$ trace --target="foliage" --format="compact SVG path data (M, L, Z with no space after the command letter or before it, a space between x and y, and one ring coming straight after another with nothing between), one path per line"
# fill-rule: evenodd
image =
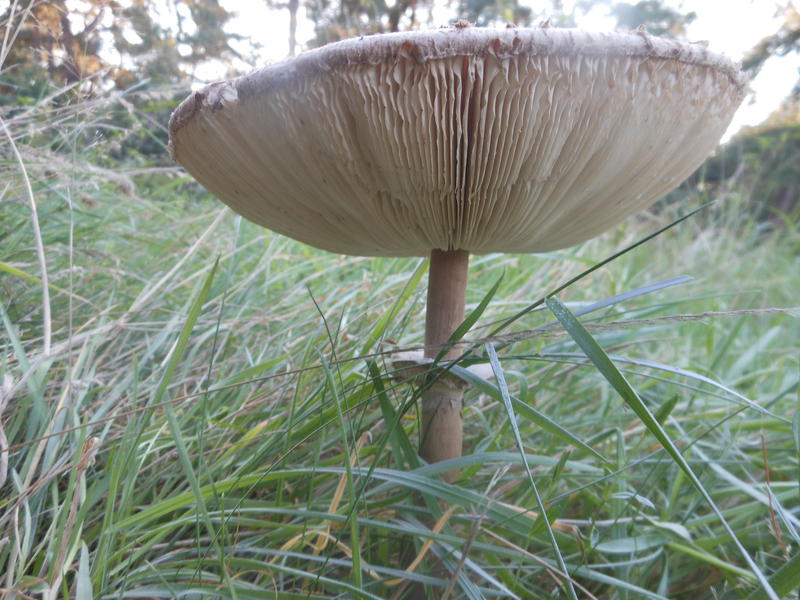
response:
M760 222L768 222L775 226L795 227L800 215L800 189L797 184L800 179L800 123L786 123L747 129L741 132L732 140L700 170L694 175L692 181L699 185L719 187L731 184L731 179L735 178L754 190L748 211Z
M21 97L36 102L54 89L78 84L83 93L94 93L110 84L119 89L125 89L145 80L161 85L182 80L198 65L214 59L228 60L236 55L229 42L238 37L224 30L231 15L217 0L181 0L167 4L152 0L136 0L129 2L98 0L69 4L66 0L24 0L9 3L0 17L3 28L14 36L14 43L5 47L2 63L4 77L0 92L1 104L18 103Z
M522 4L517 0L503 0L499 1L489 0L459 0L458 13L460 18L480 26L493 26L499 24L513 24L519 26L531 26L534 14L532 8Z
M643 26L647 28L649 32L655 35L668 35L681 38L685 36L685 28L696 18L696 14L692 12L684 14L664 4L658 0L642 0L634 4L625 2L615 3L609 13L616 18L618 27L630 30Z
M578 16L591 10L598 5L606 5L609 14L615 17L620 28L633 29L643 25L656 34L667 33L678 36L683 35L685 26L693 20L694 13L684 14L663 4L661 0L646 0L633 4L611 0L579 0L572 5L568 13L560 0L534 3L521 3L517 0L459 0L450 22L465 20L480 26L494 26L506 24L529 26L538 19L551 21L552 25L573 26ZM415 28L421 25L443 25L419 16L432 8L431 0L421 1L399 0L390 6L382 0L355 1L307 0L304 4L309 18L315 23L316 37L311 44L316 46L353 36Z
M782 56L792 53L800 53L800 12L792 2L786 4L781 8L783 23L775 33L763 39L749 51L742 62L742 67L753 74L757 73L766 61L773 56ZM800 94L800 80L794 89L793 95L796 99Z

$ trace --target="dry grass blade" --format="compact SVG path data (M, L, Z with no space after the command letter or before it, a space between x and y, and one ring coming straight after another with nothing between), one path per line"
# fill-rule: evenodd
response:
M60 585L68 566L64 563L67 551L72 542L72 535L81 501L81 490L85 485L86 472L93 463L100 443L99 439L95 437L90 437L86 441L82 449L77 462L74 466L78 481L74 488L74 492L62 537L61 543L51 569L52 575L48 589L43 596L45 600L56 600L60 593Z
M51 352L52 322L48 280L48 272L36 201L25 163L9 130L4 119L0 116L0 125L7 137L15 158L19 166L26 190L31 214L31 222L34 234L36 252L39 263L42 291L42 297L43 329L44 333L43 340L42 357L48 357Z

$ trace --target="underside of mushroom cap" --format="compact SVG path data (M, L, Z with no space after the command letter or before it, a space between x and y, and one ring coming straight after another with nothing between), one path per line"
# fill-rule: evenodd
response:
M548 251L587 240L654 202L685 179L715 147L746 92L744 78L730 61L696 45L650 37L644 32L604 34L546 28L501 30L454 28L425 32L378 35L336 43L225 83L214 84L186 98L170 121L171 153L198 181L236 211L255 223L320 248L344 254L386 256L426 255L433 249L463 249L475 253Z

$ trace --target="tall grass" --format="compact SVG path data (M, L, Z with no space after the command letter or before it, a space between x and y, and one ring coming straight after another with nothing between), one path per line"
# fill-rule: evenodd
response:
M6 119L0 207L0 574L0 586L9 597L80 598L399 598L424 584L432 598L550 598L574 593L580 598L738 598L773 588L779 596L800 584L799 426L798 422L800 235L791 228L765 234L746 209L754 191L736 184L714 191L715 204L581 278L580 274L710 198L686 189L682 201L650 212L582 246L543 256L494 255L472 257L468 302L473 309L502 281L467 338L476 344L454 373L472 382L465 409L465 456L454 463L422 466L416 454L418 389L398 378L393 353L422 343L425 263L422 259L373 259L328 255L256 227L226 210L173 167L149 168L144 159L109 160L112 99L53 109L44 104ZM574 277L576 281L490 338L497 328ZM461 367L492 358L492 374L482 379ZM447 485L435 475L458 465L461 480ZM34 224L41 230L43 257L37 251ZM146 118L132 109L136 124L149 128Z

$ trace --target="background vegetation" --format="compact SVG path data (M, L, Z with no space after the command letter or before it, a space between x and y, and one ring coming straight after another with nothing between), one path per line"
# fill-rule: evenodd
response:
M424 259L371 259L328 255L258 228L232 214L168 161L164 122L201 64L245 58L248 47L225 31L226 11L216 1L137 2L12 2L2 18L0 210L0 596L26 598L400 598L421 583L437 598L725 598L766 597L758 581L766 577L781 598L800 586L800 356L800 234L797 229L799 157L796 100L728 145L655 209L580 247L540 256L492 255L472 258L469 308L483 313L468 337L476 346L464 363L497 355L492 378L473 381L465 409L466 445L460 481L447 485L416 458L416 388L398 381L392 354L421 342L426 266ZM423 23L424 3L343 2L303 4L317 24L317 43L358 33L404 28ZM680 33L691 16L652 2L607 3L622 25ZM454 20L534 22L543 15L516 3L465 1L454 5ZM787 8L785 26L754 49L748 67L755 70L773 53L797 51L797 14ZM549 12L563 25L574 19L555 4ZM546 520L536 513L534 485L548 510ZM273 6L297 14L299 2Z

